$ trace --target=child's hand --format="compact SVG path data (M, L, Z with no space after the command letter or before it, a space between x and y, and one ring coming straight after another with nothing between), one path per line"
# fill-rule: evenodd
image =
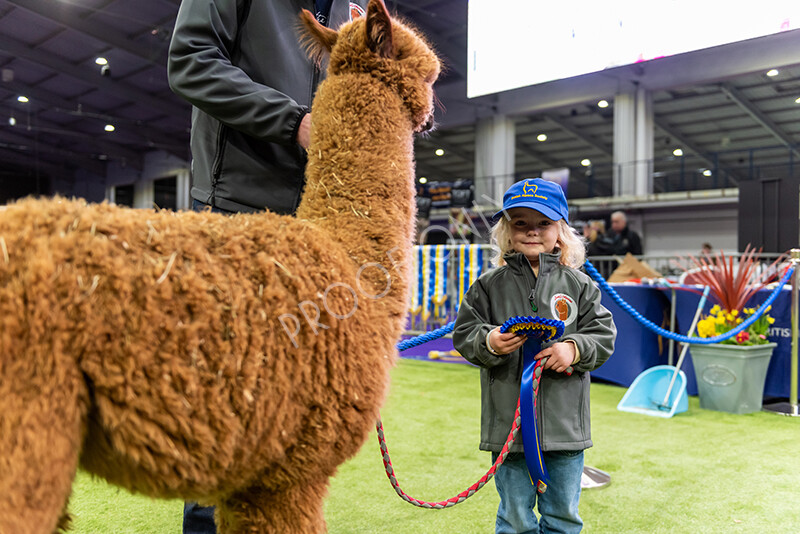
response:
M525 335L519 335L511 332L501 333L499 326L489 333L488 341L491 346L498 354L503 355L510 353L520 348L525 342L527 338Z
M549 358L544 365L544 369L551 369L557 372L562 373L566 371L572 364L575 358L575 347L573 343L562 342L558 342L549 347L544 349L534 356L538 360L548 356Z

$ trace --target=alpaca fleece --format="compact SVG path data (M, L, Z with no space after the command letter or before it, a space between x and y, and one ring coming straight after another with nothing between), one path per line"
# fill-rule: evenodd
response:
M134 492L216 505L219 533L325 532L322 508L330 475L364 443L384 399L404 319L409 287L409 256L414 223L413 133L429 125L433 109L432 85L439 72L439 60L416 31L391 18L380 0L371 0L365 16L335 31L320 26L308 12L301 17L312 53L330 54L328 74L314 102L307 185L296 219L270 213L227 216L210 213L135 210L62 198L18 201L0 212L0 511L0 533L45 534L68 528L67 503L78 466Z

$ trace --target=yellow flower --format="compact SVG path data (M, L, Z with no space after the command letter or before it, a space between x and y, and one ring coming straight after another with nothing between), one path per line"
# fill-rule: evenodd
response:
M767 317L767 321L769 324L773 324L775 323L775 319L771 317Z
M730 312L733 317L735 317L739 314L738 310L735 309Z
M715 304L711 309L710 312L711 315L715 315L719 313L721 309L719 305Z
M732 314L730 313L728 313L725 318L728 322L733 322L734 318Z
M713 319L709 318L708 319L704 319L698 322L697 329L698 335L705 338L714 336L716 332Z

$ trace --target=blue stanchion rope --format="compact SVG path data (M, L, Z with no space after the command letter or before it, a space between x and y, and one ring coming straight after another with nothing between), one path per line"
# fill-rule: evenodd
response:
M404 340L397 344L397 349L401 352L408 349L428 342L440 338L454 330L455 321L451 321L451 322L437 329L431 331L419 336L405 340Z
M753 315L730 331L724 334L708 338L690 337L665 330L647 319L638 312L619 295L603 278L594 266L587 260L584 265L587 272L614 301L637 321L650 330L664 337L684 343L697 344L714 344L732 338L740 332L745 330L763 315L768 307L775 301L784 285L790 278L794 270L794 266L789 267L775 289Z

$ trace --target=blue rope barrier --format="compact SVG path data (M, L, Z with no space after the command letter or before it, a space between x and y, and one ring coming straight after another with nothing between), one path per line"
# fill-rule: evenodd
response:
M428 342L439 338L453 331L455 322L453 321L439 328L419 336L405 340L397 344L397 349L401 352L408 349Z
M763 315L768 307L776 300L785 283L789 280L794 270L794 266L789 267L775 289L753 315L729 332L716 336L707 338L689 337L665 330L647 319L634 309L631 305L624 301L621 297L603 278L594 266L587 260L584 265L587 272L616 303L645 327L661 336L684 343L697 344L715 344L730 338L745 330Z

